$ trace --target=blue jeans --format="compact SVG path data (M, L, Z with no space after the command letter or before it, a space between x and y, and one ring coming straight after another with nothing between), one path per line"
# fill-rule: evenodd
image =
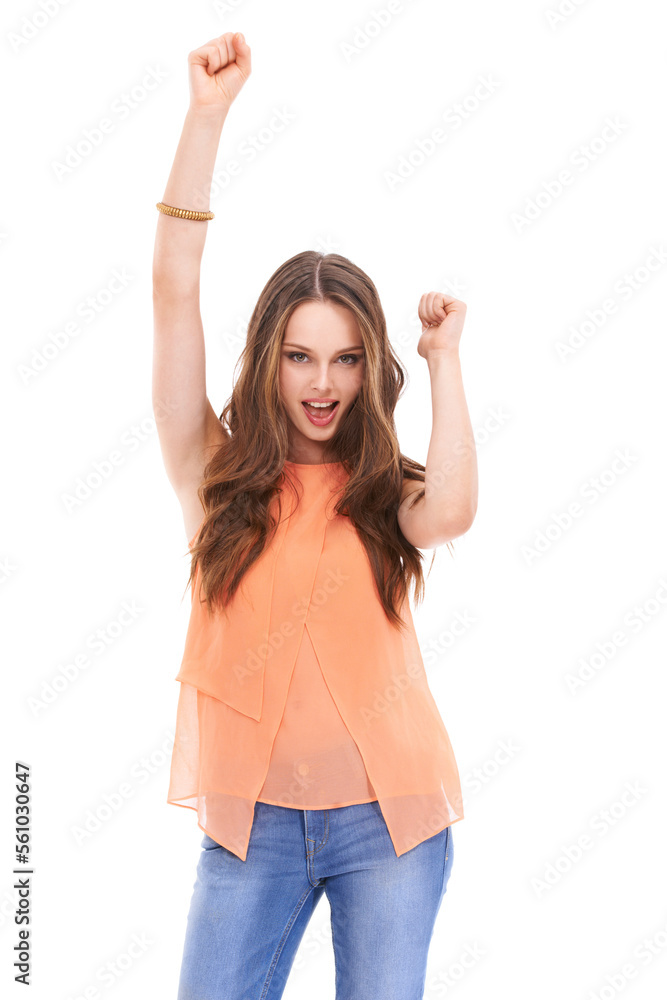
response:
M377 801L330 809L303 810L257 802L246 862L204 834L188 916L177 1000L278 1000L282 995L301 939L323 892L330 905L337 1000L423 1000L429 945L454 860L451 825L397 857Z

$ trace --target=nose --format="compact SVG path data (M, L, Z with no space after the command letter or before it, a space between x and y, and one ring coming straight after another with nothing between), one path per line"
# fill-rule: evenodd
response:
M331 384L328 375L328 369L325 365L317 374L313 380L312 391L314 395L330 395Z

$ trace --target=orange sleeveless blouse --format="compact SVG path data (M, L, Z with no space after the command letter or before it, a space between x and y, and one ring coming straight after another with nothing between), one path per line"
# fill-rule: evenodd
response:
M199 594L199 566L193 582L191 611L180 670L175 678L180 684L167 802L196 810L200 829L245 861L257 801L304 809L324 809L377 800L398 856L464 817L459 773L450 741L428 684L407 595L400 612L407 629L402 633L388 621L378 595L368 556L350 519L332 510L347 476L341 463L303 465L287 461L284 468L298 495L286 484L272 500L280 520L273 538L244 577L227 611L210 614Z

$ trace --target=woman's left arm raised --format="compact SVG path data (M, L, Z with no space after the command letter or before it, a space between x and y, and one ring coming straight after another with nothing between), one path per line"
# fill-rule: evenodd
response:
M478 474L476 448L463 386L459 348L466 312L466 303L440 292L428 292L421 296L418 311L422 329L417 351L427 362L430 374L433 424L425 466L425 484L407 480L398 514L399 525L406 539L419 548L435 548L465 533L473 523L478 503ZM423 489L425 493L421 500L415 502L411 495Z

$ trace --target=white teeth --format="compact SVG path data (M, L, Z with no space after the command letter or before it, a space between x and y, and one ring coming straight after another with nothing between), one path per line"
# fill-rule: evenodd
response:
M330 407L336 405L333 403L327 403L325 404L323 403L310 402L306 404L312 406L319 408L325 408Z

